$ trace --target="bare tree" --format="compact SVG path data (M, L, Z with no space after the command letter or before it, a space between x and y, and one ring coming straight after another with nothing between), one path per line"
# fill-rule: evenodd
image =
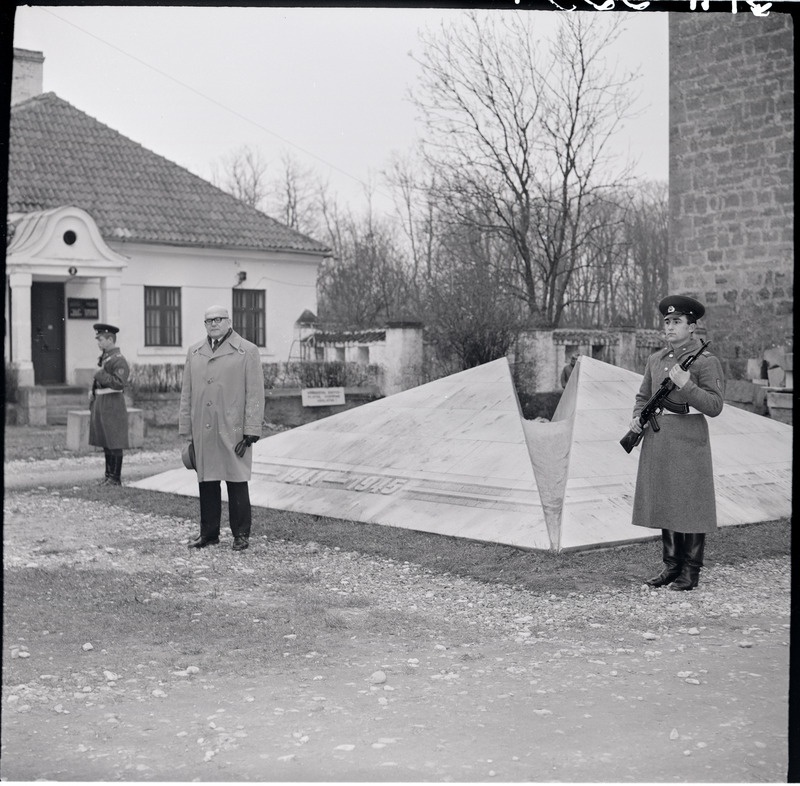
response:
M628 189L621 189L591 204L584 219L596 226L582 252L566 294L566 320L570 325L586 327L627 324L645 327L659 327L655 305L667 292L667 224L668 218L666 185L662 183L644 183Z
M326 201L323 206L323 215L328 231L327 241L335 253L320 269L318 280L319 315L324 322L350 328L369 328L384 324L387 320L416 316L415 302L407 273L406 260L393 229L387 222L378 220L370 213L359 219L342 210L335 201Z
M478 231L503 235L511 249L515 275L510 284L515 295L525 303L534 323L558 325L564 309L567 289L583 249L595 227L583 220L585 207L622 176L610 174L607 144L630 105L629 77L617 78L602 59L605 52L618 35L618 27L583 13L557 15L558 32L550 45L535 39L532 16L519 12L465 13L461 22L424 36L420 85L412 97L427 126L423 151L435 179L437 199L461 223L471 223Z
M442 359L454 356L463 370L506 356L524 321L520 303L509 294L505 279L508 249L501 246L497 238L477 230L471 225L453 228L442 240L441 250L435 266L426 280L425 299L430 336Z
M247 146L243 146L222 157L221 162L213 166L212 183L219 188L256 209L263 210L270 190L266 175L268 167L258 150Z
M409 156L404 158L394 155L384 176L395 196L395 206L402 230L410 250L411 277L413 281L419 283L423 277L429 277L432 273L434 262L438 252L440 239L437 230L437 217L439 212L436 206L435 193L435 183L429 178L426 182L420 174L424 167L414 163Z
M312 167L304 166L291 152L285 152L281 158L281 169L279 174L271 183L268 203L270 215L292 228L309 235L315 235L321 230L320 209L322 199L327 187L320 179Z
M663 183L647 183L638 193L629 212L629 218L626 223L628 236L627 243L634 273L633 278L624 295L631 304L630 316L634 324L644 327L658 328L662 324L655 305L667 294L668 280L668 232L669 218L667 185Z

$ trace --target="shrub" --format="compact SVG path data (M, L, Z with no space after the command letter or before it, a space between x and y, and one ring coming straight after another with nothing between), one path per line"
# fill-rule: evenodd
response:
M262 369L264 380L265 389L273 389L281 386L283 377L281 367L281 365L277 363L262 363Z
M531 420L540 417L551 420L556 409L562 394L561 390L560 391L544 392L530 394L522 392L518 394L519 401L523 416L527 420Z
M131 391L134 395L138 393L161 393L180 392L182 383L184 364L136 364L132 365L129 383Z
M275 363L261 364L264 372L265 387L269 389L282 387L291 388L361 387L375 384L380 372L380 367L376 365L367 366L353 362L331 361L301 361L282 364Z

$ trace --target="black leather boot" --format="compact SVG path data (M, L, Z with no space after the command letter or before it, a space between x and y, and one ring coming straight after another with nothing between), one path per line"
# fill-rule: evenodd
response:
M120 454L111 456L111 473L109 479L109 483L112 485L121 485L121 471L123 459L123 455L121 452Z
M703 565L703 559L705 539L705 533L684 533L684 563L680 575L670 586L670 590L681 591L690 591L698 586L700 571Z
M664 570L657 576L647 579L645 583L652 587L660 587L671 583L677 578L681 571L683 559L683 545L684 534L666 529L662 529L662 539Z
M98 485L108 485L110 482L112 471L112 462L113 456L107 451L109 450L104 450L105 462L105 473L103 479L98 482Z

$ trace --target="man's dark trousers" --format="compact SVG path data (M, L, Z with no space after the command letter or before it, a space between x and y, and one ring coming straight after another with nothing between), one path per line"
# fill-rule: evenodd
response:
M248 482L236 482L226 481L227 487L230 525L233 536L249 538L251 527L251 508ZM221 481L203 481L199 483L201 525L200 532L201 538L217 538L220 533L221 511Z

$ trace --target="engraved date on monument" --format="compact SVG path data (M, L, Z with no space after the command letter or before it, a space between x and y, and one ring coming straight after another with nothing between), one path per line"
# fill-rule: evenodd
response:
M298 469L289 469L276 479L280 482L297 485L334 488L350 491L386 494L392 494L404 487L408 483L406 479L373 475L356 475L333 470Z

